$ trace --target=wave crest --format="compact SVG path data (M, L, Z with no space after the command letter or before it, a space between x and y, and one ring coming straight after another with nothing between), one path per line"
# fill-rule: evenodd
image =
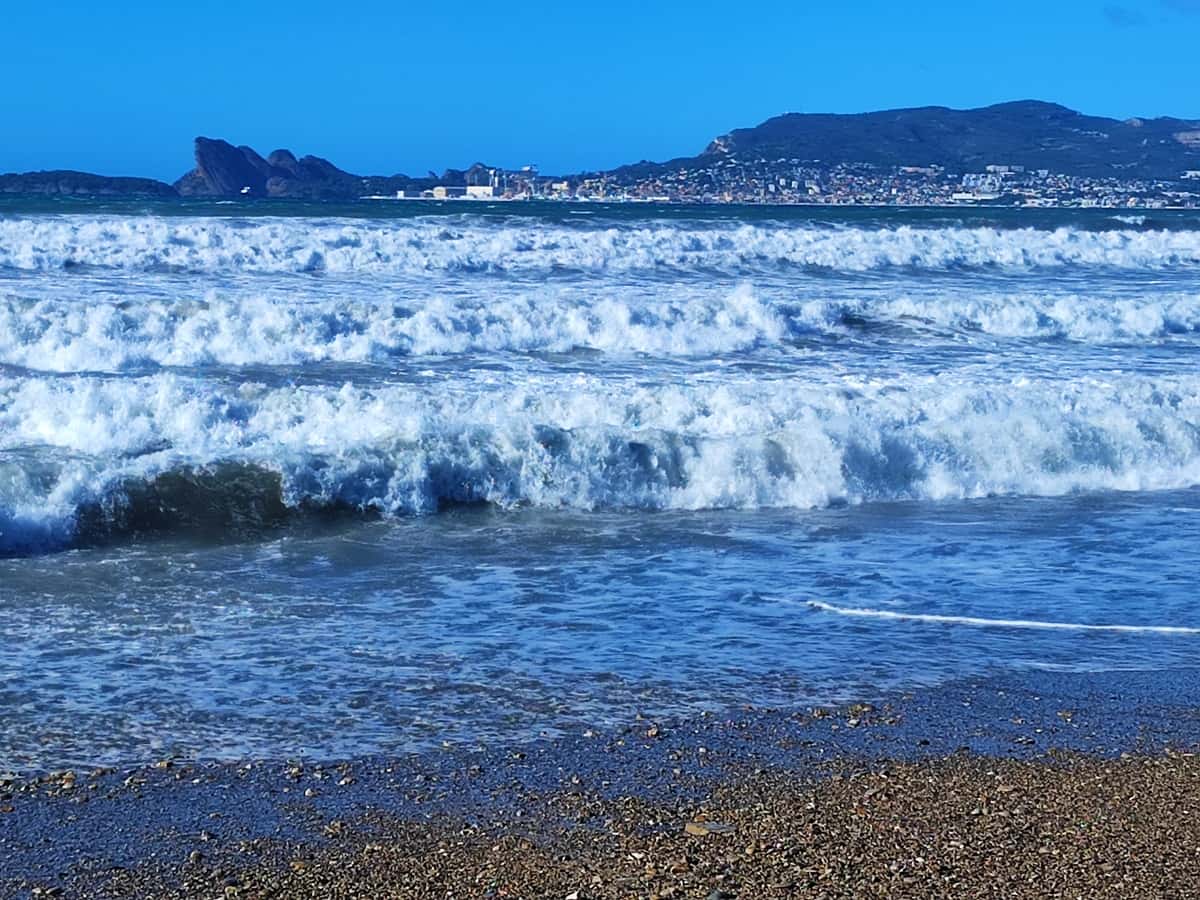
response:
M437 270L528 272L650 271L658 269L743 271L785 265L849 271L910 267L924 269L1090 266L1147 269L1200 264L1200 231L1100 230L973 227L883 228L656 223L639 227L584 227L536 223L429 220L388 221L308 219L233 219L100 216L15 218L0 219L0 267L41 272L79 266L140 270L170 269L214 273L376 273L411 274Z
M586 378L528 379L515 386L483 381L434 391L411 386L270 388L264 385L216 386L200 380L162 374L138 379L0 379L0 548L72 543L94 508L116 522L126 507L148 522L147 503L168 525L175 520L221 521L226 512L198 514L196 504L225 504L241 493L260 498L247 516L271 520L282 509L351 509L388 515L426 514L450 503L617 509L811 508L834 503L1176 488L1200 483L1200 376L1156 380L1123 375L1113 380L988 382L912 376L888 382L839 379L823 384L798 384L790 380L644 385ZM271 472L279 488L231 491L215 489L248 472Z
M269 295L231 296L214 290L198 300L143 299L134 306L117 297L90 300L0 296L0 362L46 371L115 371L150 364L165 366L238 365L293 365L326 362L380 362L399 357L494 352L569 352L577 349L660 356L690 356L738 351L786 340L789 326L782 313L745 286L720 293L677 292L662 298L623 294L619 289L598 298L579 291L498 293L481 298L439 295L386 302L364 299L298 300L289 296Z
M382 363L399 358L487 353L564 353L583 349L615 355L643 354L660 358L709 356L794 346L797 341L839 335L873 325L915 331L949 331L1003 338L1061 339L1086 343L1145 342L1200 334L1200 294L1181 292L1095 298L1072 294L914 294L865 299L818 299L796 302L743 285L732 290L676 288L658 294L614 287L599 296L576 289L494 292L483 298L442 295L391 302L354 298L296 300L289 296L209 291L203 298L175 300L149 297L131 305L118 296L96 296L84 304L73 298L32 298L0 294L0 363L53 372L119 371L148 366L178 367L318 364L323 362Z

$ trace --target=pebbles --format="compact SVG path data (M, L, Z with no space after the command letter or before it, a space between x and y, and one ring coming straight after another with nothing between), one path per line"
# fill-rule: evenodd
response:
M1200 872L1200 764L1194 756L1163 751L1161 737L1187 748L1191 707L1129 730L1154 742L1120 742L1092 722L1120 722L1073 696L986 705L982 688L972 688L969 705L953 692L936 708L886 703L662 723L645 716L624 730L485 752L463 749L413 761L360 759L324 767L312 760L197 767L187 763L112 773L94 792L92 776L43 776L0 783L0 804L16 807L15 815L0 816L0 831L37 841L51 815L54 844L81 847L76 863L0 880L0 896L24 896L59 879L69 896L182 898L469 897L673 900L709 898L904 897L1185 897ZM104 868L105 852L142 832L161 842L126 870ZM174 809L174 831L138 831L145 816ZM1095 748L1096 756L1047 753L1062 740ZM980 733L992 756L958 750ZM1037 749L1022 752L1012 739L1036 735ZM1115 760L1113 753L1156 747ZM282 817L259 825L262 811ZM1024 752L1024 761L996 757Z
M727 823L708 821L690 821L685 824L684 829L686 834L698 837L705 837L712 834L729 834L736 830L734 826Z
M607 799L560 793L526 795L510 817L483 827L444 814L422 821L327 822L322 839L306 846L265 841L258 856L237 871L237 896L268 898L387 897L409 900L434 896L668 900L672 898L939 897L1046 897L1129 898L1189 895L1200 872L1200 758L1186 754L1113 760L1064 755L1020 762L961 754L922 762L836 763L816 781L769 769L723 779L690 817L672 805L629 796ZM116 877L110 886L123 897L206 898L222 894L222 873L191 865L186 881L168 870L151 882L146 871Z

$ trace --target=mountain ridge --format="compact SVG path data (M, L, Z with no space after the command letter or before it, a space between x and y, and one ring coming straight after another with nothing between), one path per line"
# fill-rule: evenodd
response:
M644 161L610 170L616 174L637 175L672 169L703 168L721 159L786 158L828 164L864 164L887 167L936 165L960 173L978 171L988 164L1015 165L1079 176L1141 178L1175 180L1187 169L1200 168L1200 121L1170 117L1118 119L1086 115L1059 104L1033 100L1017 100L966 110L934 105L859 113L787 113L769 118L756 126L736 129L714 138L699 154L659 163Z
M852 114L791 113L775 116L751 128L736 129L714 139L696 159L751 152L779 154L805 159L889 165L935 165L967 171L994 163L1098 177L1120 173L1153 178L1178 178L1190 153L1200 162L1200 122L1171 117L1118 119L1086 115L1059 104L1033 100L1019 100L964 110L938 106L916 107Z

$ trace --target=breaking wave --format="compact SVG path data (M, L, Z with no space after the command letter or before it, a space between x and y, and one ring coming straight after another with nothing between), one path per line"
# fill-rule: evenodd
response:
M244 219L61 216L0 218L0 268L40 271L79 266L137 270L170 269L211 273L418 273L434 270L524 272L573 271L625 271L699 268L734 271L784 265L851 271L912 267L922 269L1090 266L1146 269L1200 265L1200 231L1181 231L975 228L883 228L652 223L637 227L605 227L539 223L498 223L472 219L387 221L312 219Z
M315 364L320 362L377 363L397 358L493 352L566 352L582 350L661 357L699 357L771 348L813 336L842 334L872 324L907 329L937 329L1007 338L1061 339L1092 343L1154 341L1180 335L1200 335L1200 294L1180 292L1111 297L1070 294L914 294L865 299L824 299L796 302L743 285L730 290L672 288L646 295L617 285L593 294L579 289L486 292L482 295L441 295L390 302L357 298L299 299L281 292L243 295L211 290L200 298L176 300L151 295L132 303L117 295L91 295L85 303L74 298L28 297L0 293L0 363L53 372L120 371L152 365L169 367Z
M580 349L665 356L693 356L742 350L785 340L789 325L780 311L745 287L716 294L683 292L666 299L622 295L619 289L597 298L578 291L436 296L385 303L357 298L308 301L285 295L232 296L211 291L203 299L176 301L152 297L129 304L117 296L108 301L0 296L0 362L48 371L113 371L151 364L172 366L378 362L397 357L507 351L528 352L565 352Z
M903 295L871 300L809 302L799 307L797 319L834 326L851 322L871 322L911 327L929 327L979 333L1002 338L1057 338L1084 343L1104 343L1152 340L1200 333L1200 293L1161 291L1141 295L1089 296L1072 293L993 294L982 290L963 295Z
M67 546L104 534L176 528L271 525L299 511L348 510L388 516L426 514L455 503L595 509L809 508L841 503L1018 495L1060 495L1078 491L1170 489L1200 484L1200 375L1150 379L1131 375L1064 383L911 376L885 381L842 378L815 385L786 379L654 384L582 377L475 378L433 388L407 385L274 387L253 383L232 385L163 373L137 378L0 378L0 549L11 554Z

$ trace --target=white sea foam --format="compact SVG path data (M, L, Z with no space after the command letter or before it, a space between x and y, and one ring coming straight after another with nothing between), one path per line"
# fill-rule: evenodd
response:
M92 216L0 218L0 269L53 270L75 265L138 270L169 268L195 272L332 273L414 273L437 270L553 271L614 271L705 268L732 271L784 264L853 271L906 267L920 268L1105 266L1129 269L1200 265L1200 231L1181 231L961 228L882 228L658 223L604 227L540 223L500 224L475 219L386 221L310 219L240 219Z
M1136 294L1118 293L1114 295L1053 292L1003 293L984 290L938 294L911 294L898 287L895 296L872 299L830 301L816 300L801 304L794 320L815 326L835 327L851 316L878 323L914 326L932 326L1003 337L1061 338L1088 343L1124 342L1200 333L1200 293L1149 289Z
M791 292L700 285L636 286L615 284L596 287L499 285L478 294L439 292L378 297L370 289L294 296L285 286L265 285L252 290L208 289L196 297L175 299L159 290L133 299L113 288L90 291L82 301L59 282L23 287L23 294L0 291L0 363L54 372L117 371L141 366L290 365L336 362L384 362L399 357L496 352L567 352L578 349L662 357L701 357L778 347L808 336L844 334L861 321L919 331L928 328L1008 338L1058 338L1092 343L1156 341L1173 336L1200 335L1200 294L1176 291L1090 296L1070 293L904 292L869 298L792 300Z
M597 295L577 289L487 291L469 296L442 294L384 302L368 296L298 298L280 290L243 294L212 290L194 301L151 296L132 302L118 293L91 294L86 302L60 296L34 297L0 293L0 362L48 371L114 371L147 363L170 366L375 362L395 357L497 351L565 352L578 349L663 356L690 356L726 353L782 341L789 330L783 315L745 286L721 291L674 290L659 300L655 295L610 289Z
M837 502L1060 494L1090 490L1151 490L1200 485L1200 376L1145 378L1133 376L1070 382L910 376L882 381L832 377L823 383L760 379L658 383L619 378L477 375L426 387L408 385L272 387L255 383L235 385L164 373L136 378L0 378L0 547L70 540L82 508L115 515L128 503L130 485L146 484L162 473L231 465L278 474L284 502L293 507L339 505L397 515L432 512L446 502L485 502L503 506L659 509L814 507Z
M1008 619L915 613L865 608L839 606L809 599L805 605L815 610L843 616L930 624L953 625L984 628L1049 630L1190 636L1200 635L1200 628L1184 626L1114 624L1093 624L1020 619Z

